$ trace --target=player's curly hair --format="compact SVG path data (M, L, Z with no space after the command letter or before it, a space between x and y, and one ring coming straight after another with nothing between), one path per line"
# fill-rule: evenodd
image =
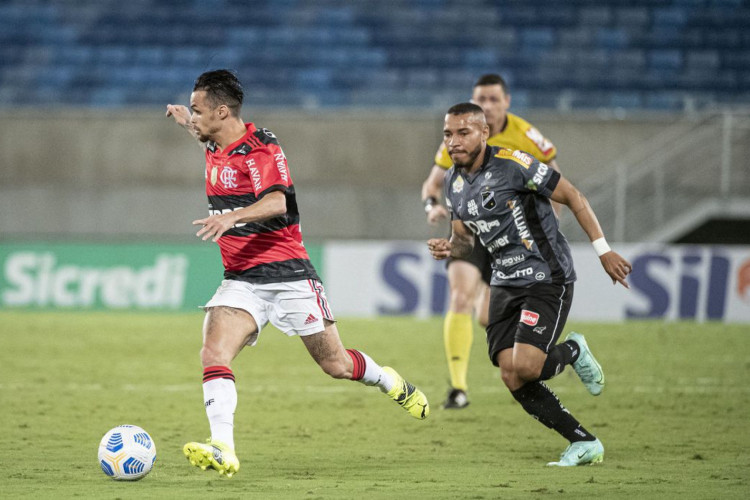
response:
M244 97L244 92L241 83L233 71L223 69L204 72L196 80L194 86L193 91L205 91L208 102L215 108L216 107L223 104L227 106L233 116L238 116Z

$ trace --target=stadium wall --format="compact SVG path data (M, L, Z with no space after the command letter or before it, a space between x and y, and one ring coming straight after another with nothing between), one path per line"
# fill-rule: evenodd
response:
M194 311L208 300L221 281L222 271L217 246L210 243L201 245L151 244L0 244L0 308L51 309L158 310ZM615 321L634 319L715 321L750 323L750 246L618 245L617 250L633 263L633 272L629 278L630 290L611 284L590 244L573 244L572 248L578 279L570 318L574 320ZM384 241L343 240L307 246L312 259L323 278L334 313L341 317L371 317L385 315L410 315L421 317L444 314L448 305L448 285L444 262L434 261L429 255L424 242L399 240Z
M191 221L206 214L202 151L183 130L166 118L162 109L136 110L8 110L0 112L0 238L54 238L137 239L158 240L191 238ZM419 239L447 232L447 227L427 229L420 201L420 185L427 176L441 138L442 116L431 113L405 111L279 112L247 110L244 117L272 130L279 138L288 158L297 189L305 237L310 241L333 239ZM612 115L566 115L531 113L524 115L558 146L561 169L576 184L592 173L612 168L617 159L682 118L674 115L633 115L624 120ZM572 241L583 237L583 233L568 234Z

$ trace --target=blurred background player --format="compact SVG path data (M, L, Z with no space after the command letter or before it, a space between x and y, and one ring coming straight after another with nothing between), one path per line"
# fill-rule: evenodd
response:
M467 395L468 388L467 375L469 358L473 339L472 313L476 312L477 320L482 327L487 327L489 298L488 289L491 276L491 258L482 245L475 245L472 254L464 259L452 258L448 260L448 275L450 290L449 310L445 317L443 326L445 351L449 369L451 386L443 406L447 409L458 409L466 407L469 403ZM483 109L489 128L488 144L526 152L559 172L559 168L555 160L557 152L556 147L534 127L522 118L509 112L511 97L505 80L498 74L485 74L478 79L473 88L472 101ZM429 225L435 225L448 217L448 210L440 203L445 173L453 164L445 145L441 145L435 156L435 163L422 188L422 197ZM555 209L559 215L559 206L553 202Z
M604 449L602 443L579 423L543 382L561 373L567 364L571 364L591 394L600 395L604 385L604 372L591 353L583 336L572 331L563 343L556 344L562 332L571 306L576 275L568 242L559 229L559 221L551 206L550 199L568 206L594 247L602 265L614 284L618 282L627 287L626 278L632 268L630 263L609 248L597 218L583 194L556 171L525 153L487 145L489 130L482 109L473 103L461 103L450 108L445 118L444 141L454 163L447 175L444 192L447 205L451 212L451 237L430 239L427 244L434 258L467 257L476 245L483 245L492 255L492 274L487 342L490 361L500 368L502 380L512 395L531 416L569 441L559 460L548 464L555 466L573 466L599 462L603 459Z
M298 335L312 357L326 374L334 378L355 380L380 389L417 419L425 419L429 413L428 403L423 393L407 382L393 368L380 366L364 353L343 347L321 282L302 243L295 191L285 156L274 133L243 121L239 115L244 95L240 82L231 71L217 70L204 73L196 80L190 100L192 113L183 106L168 105L166 115L185 128L205 146L206 169L205 174L210 216L192 222L201 227L196 236L219 243L225 271L224 280L205 307L206 313L203 329L203 344L200 354L203 370L204 403L212 434L207 443L189 442L182 449L190 463L203 469L212 468L231 477L240 467L234 445L234 414L237 403L235 380L230 364L246 345L254 345L262 328L269 322L289 336Z

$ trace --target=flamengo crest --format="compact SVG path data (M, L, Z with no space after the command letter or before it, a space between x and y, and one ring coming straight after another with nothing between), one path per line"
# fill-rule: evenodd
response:
M237 188L237 171L229 166L224 166L221 173L220 178L225 188Z

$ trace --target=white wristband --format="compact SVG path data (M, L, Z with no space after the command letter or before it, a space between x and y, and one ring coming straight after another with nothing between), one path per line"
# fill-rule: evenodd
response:
M592 246L599 257L606 253L612 251L608 244L605 238L601 237L601 238L597 239L592 242Z

